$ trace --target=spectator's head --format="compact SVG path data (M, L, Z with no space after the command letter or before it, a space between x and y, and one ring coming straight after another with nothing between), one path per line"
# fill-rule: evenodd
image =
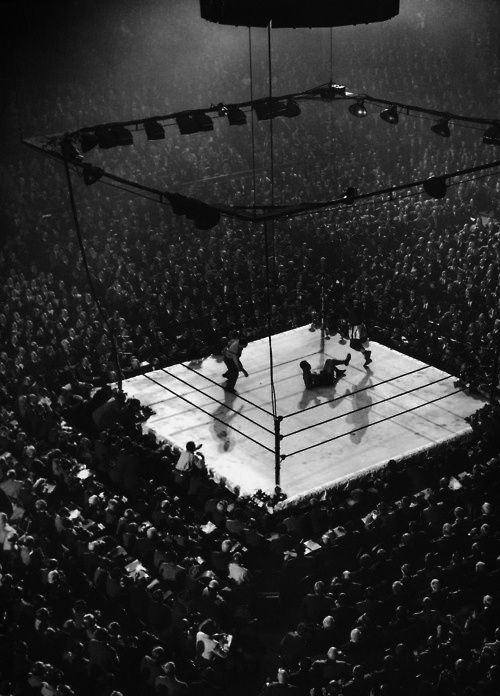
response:
M174 662L170 661L162 665L162 669L166 676L173 678L176 674L176 666Z
M330 615L328 615L323 619L322 624L323 629L330 629L334 628L335 622L334 617Z
M328 649L327 654L327 660L330 661L334 662L337 660L338 656L338 649L333 646Z
M161 646L155 646L151 651L151 657L154 661L158 663L162 663L164 661L165 657L165 649Z
M440 580L436 578L435 578L431 580L430 585L431 591L435 593L436 591L437 593L440 589Z
M283 668L279 668L278 671L277 675L277 679L279 684L288 684L288 674L287 670Z
M353 643L358 643L361 641L362 635L361 630L357 628L354 628L350 633L350 641Z
M316 581L314 585L314 593L319 596L324 595L325 593L325 583L322 581Z

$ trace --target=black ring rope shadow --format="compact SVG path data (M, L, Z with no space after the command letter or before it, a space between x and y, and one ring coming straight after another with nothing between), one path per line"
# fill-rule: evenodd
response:
M236 409L219 400L188 382L181 378L169 372L163 368L158 368L163 372L169 376L178 380L189 387L196 391L211 399L216 403L237 414L266 431L270 434L274 436L274 432L259 423L253 419L247 416ZM197 408L200 408L194 404L191 404Z
M183 363L179 363L184 367L189 370L202 377L219 387L222 386L218 382L198 371ZM238 394L238 398L246 402L270 416L273 416L272 412L269 411L261 406ZM193 386L192 384L188 386Z
M411 412L464 391L464 389L460 389L450 393L436 398L401 412L370 423L333 437L312 445L300 449L286 455L281 455L281 461L288 457L301 453L319 446L336 440L368 428L372 426Z
M156 380L150 377L146 374L142 375L150 381L156 384L168 392L188 403L211 418L221 423L227 427L232 429L261 447L274 454L274 450L268 447L240 430L234 426L231 425L209 412L193 403L183 396L177 393Z
M399 393L360 407L349 412L336 415L330 418L296 430L286 434L283 434L283 438L291 436L310 429L314 427L328 423L372 407L395 399L417 391L451 378L451 374L444 377ZM343 397L343 399L356 392L351 392Z
M382 381L375 383L354 391L350 392L350 395L356 394L378 386L382 385L400 378L432 367L431 365L424 365L424 366L408 372L400 374ZM346 398L342 395L305 408L285 415L284 414L283 419L305 412L336 401L344 398Z

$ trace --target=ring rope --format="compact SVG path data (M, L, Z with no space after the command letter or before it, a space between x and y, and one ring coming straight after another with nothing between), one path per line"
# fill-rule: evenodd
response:
M464 391L464 389L460 389L445 395L444 395L401 412L384 418L362 426L312 445L300 449L286 455L285 454L281 455L281 459L283 460L288 457L304 452L319 446L336 440L359 431L366 429L372 426L416 410L423 407L444 399L456 394Z
M366 405L362 406L347 413L339 414L330 418L296 430L283 435L283 437L288 437L310 429L314 427L328 423L350 415L366 409L417 391L451 378L452 376L448 375L439 379L438 379L424 385L418 386L413 388Z
M431 365L426 365L416 369L387 379L367 386L351 392L350 391L350 396L390 382L400 378L432 367ZM287 418L327 404L344 398L346 398L342 395L322 402L288 414L284 415L283 418Z
M214 384L220 387L220 384L216 381L204 374L187 365L184 363L179 363L184 367L189 370L202 377ZM260 410L270 416L274 416L271 412L259 405L242 396L241 394L238 394L239 399L248 403L252 406Z
M274 435L274 432L259 423L243 413L221 401L179 377L169 372L163 368L158 368L163 372L169 376L174 378L196 391L211 399L216 403L235 413L237 413L242 417L261 428L267 431L269 434Z
M183 396L175 392L146 374L145 373L144 377L179 398L196 408L211 418L234 430L245 437L273 454L274 454L274 450L270 448L246 434L234 426L231 425L209 412L193 403Z

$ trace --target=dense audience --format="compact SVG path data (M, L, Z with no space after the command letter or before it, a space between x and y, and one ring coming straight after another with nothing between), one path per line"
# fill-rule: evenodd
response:
M255 693L257 677L267 670L269 677L261 693L275 693L274 672L279 665L278 679L299 693L398 694L404 681L410 694L495 694L500 620L497 604L500 528L495 504L500 488L498 461L498 408L486 407L474 417L470 442L448 445L409 464L392 464L367 480L328 492L294 510L279 510L239 496L212 480L202 457L189 457L196 447L189 442L183 455L140 428L148 414L110 388L99 389L89 401L72 394L54 405L36 384L26 383L30 399L13 398L3 403L0 516L0 671L3 693L82 693L91 684L98 694L171 691L175 693ZM275 654L266 647L264 638L295 619L298 627L283 636ZM52 418L38 419L40 402Z
M468 446L450 445L405 467L395 464L365 480L328 493L293 511L237 495L215 481L190 441L182 454L141 428L150 412L106 386L118 378L109 326L115 335L124 376L217 352L222 337L237 328L253 339L265 334L267 308L261 230L226 221L205 233L156 204L97 184L87 190L76 181L78 209L88 261L108 322L104 323L89 289L66 200L62 171L35 156L14 151L1 162L4 241L0 254L0 409L0 695L80 696L90 688L99 696L145 694L367 694L496 694L500 656L498 466L498 412L490 408L478 413ZM500 231L496 177L451 187L444 201L410 197L312 215L276 224L272 257L274 332L318 321L321 256L326 258L327 321L333 335L354 300L362 308L372 338L457 374L468 387L489 389L497 368ZM455 128L448 142L429 132L430 123L401 116L396 128L381 122L376 114L355 120L341 104L303 104L300 118L275 122L275 202L328 200L354 185L364 192L493 159L479 131ZM194 70L188 95L182 70L168 73L168 96L159 71L165 42L144 14L133 8L124 16L110 62L126 67L91 87L108 43L85 45L88 60L77 81L66 76L50 85L32 83L23 123L33 132L47 132L176 109L248 98L248 58L241 49L229 64L213 47L216 28L207 25L196 39L208 59ZM364 27L363 51L350 52L348 31L336 34L335 80L374 94L475 115L491 116L484 69L498 75L494 26L481 26L481 10L465 25L449 0L438 5L418 0L418 22L402 41L383 42L374 27ZM220 119L213 132L187 137L170 132L162 143L147 143L136 133L132 149L88 153L88 159L122 175L208 200L246 204L252 203L252 151L248 128L231 128ZM325 82L326 37L312 50L309 36L299 32L295 52L278 36L274 44L277 94ZM256 197L269 203L268 129L257 123ZM166 33L180 52L186 17L180 8ZM445 18L451 22L449 39L440 43L425 27ZM148 61L130 59L151 33ZM463 41L481 48L469 63L461 54ZM255 82L265 79L265 61L256 54Z

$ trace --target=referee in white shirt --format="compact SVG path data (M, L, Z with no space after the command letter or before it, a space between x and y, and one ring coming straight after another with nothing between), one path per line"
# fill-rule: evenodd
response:
M248 374L240 360L243 349L248 345L248 340L243 337L234 337L229 340L223 351L223 356L227 371L222 376L227 378L227 383L224 389L231 392L235 392L235 385L240 371L248 378Z

